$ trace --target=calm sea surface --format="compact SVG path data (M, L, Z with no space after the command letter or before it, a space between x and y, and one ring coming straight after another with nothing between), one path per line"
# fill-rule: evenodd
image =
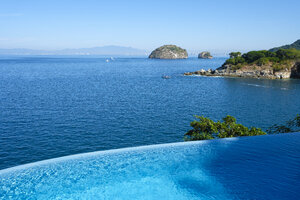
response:
M196 58L190 58L186 60L150 60L146 58L117 58L106 63L106 58L100 57L0 57L0 169L6 168L26 163L72 154L117 148L162 143L182 141L184 133L189 129L189 122L193 119L193 115L202 115L218 120L228 114L236 117L238 122L249 126L253 125L264 129L270 126L290 119L300 112L300 80L267 80L232 78L200 77L186 77L181 74L185 72L218 67L224 62L226 58L217 58L210 60L200 60ZM170 75L172 79L162 79L161 75Z

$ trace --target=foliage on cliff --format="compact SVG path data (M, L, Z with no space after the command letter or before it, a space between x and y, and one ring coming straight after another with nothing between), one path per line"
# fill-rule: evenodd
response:
M243 136L266 135L268 133L266 133L259 128L251 127L250 129L246 127L241 124L237 124L235 118L231 116L227 115L224 119L223 117L223 122L219 121L215 122L212 120L208 118L201 116L194 116L200 121L193 121L190 125L194 128L190 130L186 133L185 134L185 138L184 136L185 141L201 140L211 139L222 138L234 137Z
M275 52L280 49L294 49L292 48L299 50L300 50L300 39L291 44L282 46L280 47L273 48L268 51Z
M283 69L287 66L289 66L290 62L296 60L300 59L300 50L294 49L280 49L275 52L267 51L268 50L255 51L251 51L242 55L240 52L234 52L230 53L230 58L226 60L224 64L228 64L232 66L234 70L235 69L241 69L243 66L248 65L253 65L257 66L270 65L273 69L275 71L279 71Z

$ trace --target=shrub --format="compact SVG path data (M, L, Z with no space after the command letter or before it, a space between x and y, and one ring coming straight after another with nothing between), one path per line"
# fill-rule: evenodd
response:
M242 68L244 66L240 63L236 65L234 65L230 68L233 70L238 70Z
M299 59L300 57L300 51L295 49L278 49L280 50L276 51L276 55L279 59L283 60L284 59Z
M219 121L215 122L208 118L201 116L194 116L200 121L193 121L190 125L194 128L190 130L186 133L184 138L186 141L199 140L211 139L220 138L237 137L242 136L265 135L266 133L259 128L252 127L251 129L250 129L246 127L241 124L237 124L236 122L236 118L228 115L224 118L223 119L223 123Z
M229 64L234 65L241 63L245 63L245 59L241 57L237 57L235 58L231 58L227 60L226 60L225 64Z
M300 50L292 49L279 49L279 50L275 52L271 52L266 50L256 51L251 51L240 56L240 52L231 52L230 54L230 58L226 60L225 64L229 64L232 65L232 69L236 70L246 64L255 64L259 66L267 65L268 64L272 64L272 65L274 72L282 70L284 68L288 67L291 63L291 61L300 59ZM282 66L284 65L288 65L286 66Z
M247 53L242 56L245 60L248 63L252 63L257 60L261 58L265 57L265 53L262 51L251 51Z
M221 138L237 137L244 136L253 136L271 134L285 133L296 132L300 132L300 115L298 115L293 119L288 121L283 125L278 125L276 124L272 126L265 133L261 128L251 127L250 129L245 126L241 124L236 124L236 120L233 116L227 115L223 120L223 122L219 121L215 122L208 118L201 116L195 116L198 121L196 120L190 123L192 129L185 133L184 140L186 141L199 140L203 140Z
M280 64L278 63L276 63L272 65L273 71L273 72L277 72L283 70L284 67Z
M242 53L241 55L241 52L232 52L228 55L230 55L230 58L234 58L241 57Z
M268 60L271 62L275 63L280 61L281 60L277 57L268 57Z
M270 61L268 57L264 57L262 58L261 58L254 62L256 63L256 64L260 66L268 64Z
M230 58L226 60L225 63L226 64L236 65L235 64L235 58Z

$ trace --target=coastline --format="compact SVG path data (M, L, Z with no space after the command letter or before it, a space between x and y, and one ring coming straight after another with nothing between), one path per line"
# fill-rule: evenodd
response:
M259 79L261 78L266 79L291 79L289 78L295 79L300 78L300 62L295 62L291 67L278 71L273 70L270 66L255 66L257 65L247 66L240 69L235 69L230 65L224 65L214 70L212 69L205 70L203 69L197 71L191 72L186 72L182 75L187 76L195 75L206 76L228 77L250 78L254 78Z

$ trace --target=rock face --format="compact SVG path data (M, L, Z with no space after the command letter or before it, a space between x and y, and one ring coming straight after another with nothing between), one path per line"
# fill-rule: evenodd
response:
M186 50L179 47L175 45L165 45L158 48L153 51L152 52L149 56L149 58L156 59L184 59L188 58L188 55Z
M210 52L205 51L203 52L202 52L198 54L198 58L205 59L212 59L213 58L210 53Z
M201 70L193 72L187 72L183 74L186 75L195 75L214 76L218 76L239 77L256 78L277 79L299 78L300 78L300 62L295 62L290 69L287 68L280 71L275 71L269 67L261 67L259 68L251 66L247 66L242 69L234 69L229 65L224 65L220 67L215 70L210 69L208 70L201 69Z
M291 70L291 78L300 78L300 62L296 62L295 65Z

